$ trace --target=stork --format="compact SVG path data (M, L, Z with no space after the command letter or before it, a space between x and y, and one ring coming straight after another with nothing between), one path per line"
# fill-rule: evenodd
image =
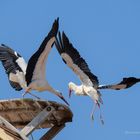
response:
M17 53L8 47L4 46L1 47L0 55L0 59L8 75L11 86L17 90L25 89L25 93L22 95L25 95L26 93L30 93L31 90L44 91L48 91L56 95L60 98L68 105L69 105L67 101L65 99L60 92L52 88L46 80L45 66L48 56L55 41L55 36L57 35L58 29L58 19L54 21L52 28L48 34L45 38L37 51L33 54L29 60L28 65L26 64L24 59Z
M56 37L55 45L63 60L68 66L68 67L72 69L75 74L79 77L82 83L81 85L76 85L75 83L71 82L68 84L69 90L69 96L71 96L71 92L74 91L76 95L87 95L94 101L95 105L91 114L92 120L93 118L93 114L95 110L95 109L97 105L100 109L100 104L104 104L103 103L101 96L101 95L98 89L99 83L97 76L92 73L88 66L88 65L85 60L81 57L79 53L73 46L70 42L68 38L64 32L63 31L62 36L61 38L61 33L59 32L58 38ZM100 111L100 117L102 124L103 122L102 116Z

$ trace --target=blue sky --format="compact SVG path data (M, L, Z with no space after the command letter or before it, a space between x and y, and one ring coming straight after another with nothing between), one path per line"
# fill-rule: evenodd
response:
M26 0L22 1L16 0L8 1L10 0L0 0L0 43L5 43L18 52L28 61L30 57L38 48L42 41L49 31L55 18L60 17L60 31L64 30L75 47L87 62L93 73L99 77L100 84L118 83L122 78L131 76L140 77L140 65L139 61L140 57L140 0L72 0L68 1L64 0L42 0L38 1L32 0ZM140 97L140 84L138 84L129 89L120 91L104 90L101 91L104 103L102 109L105 125L102 126L99 119L99 111L96 109L94 123L90 119L90 113L93 105L92 100L88 97L80 97L73 95L71 99L68 99L68 82L72 81L78 84L80 83L79 79L76 76L62 61L54 46L51 52L47 64L47 79L52 86L62 92L70 104L70 107L74 114L73 122L68 124L64 130L56 136L55 140L60 140L64 139L71 140L73 139L88 140L94 139L99 140L110 139L117 140L136 140L140 139L140 127L139 123L140 113L139 109L140 103L139 101ZM1 94L0 99L20 98L23 91L19 92L14 91L10 86L8 82L7 77L1 64L0 72ZM43 99L53 100L61 102L57 97L47 92L38 93L34 92ZM35 140L38 140L46 130L38 130L33 133ZM26 97L31 97L27 95Z

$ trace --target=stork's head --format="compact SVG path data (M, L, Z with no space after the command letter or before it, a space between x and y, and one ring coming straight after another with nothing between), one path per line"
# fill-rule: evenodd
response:
M76 89L76 85L72 82L71 81L68 85L69 91L69 99L71 97L72 91L75 91Z

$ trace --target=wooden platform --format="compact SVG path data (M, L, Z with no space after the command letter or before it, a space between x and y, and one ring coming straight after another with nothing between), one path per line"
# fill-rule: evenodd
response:
M70 109L66 105L57 103L53 101L38 100L28 99L13 99L9 100L0 100L0 116L1 116L7 120L10 123L17 128L22 128L24 127L36 117L42 110L48 106L51 106L55 108L55 112L54 110L53 112L46 121L41 124L40 124L38 128L49 128L53 126L54 125L58 125L63 124L67 122L71 122L72 120L73 115Z

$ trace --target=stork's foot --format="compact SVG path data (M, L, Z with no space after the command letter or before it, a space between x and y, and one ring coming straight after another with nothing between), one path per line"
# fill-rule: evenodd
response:
M100 109L100 104L96 99L95 105L93 107L91 114L91 119L93 122L94 118L94 113L96 109L96 107L98 107L100 111L100 120L102 125L104 125L104 121L102 116L101 107Z
M94 116L92 112L91 116L91 120L94 121Z
M102 115L100 113L100 120L102 125L104 125L104 121Z

